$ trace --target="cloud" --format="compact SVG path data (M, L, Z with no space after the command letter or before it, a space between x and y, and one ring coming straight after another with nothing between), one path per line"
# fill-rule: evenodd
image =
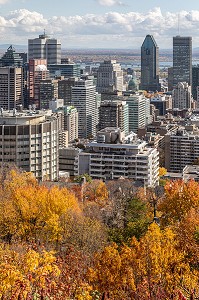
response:
M144 13L133 11L126 13L112 12L108 12L104 14L92 14L68 16L54 16L47 18L39 12L21 9L10 12L7 16L0 16L0 37L1 43L10 43L27 44L27 39L36 37L46 29L47 34L51 35L60 39L64 47L70 46L89 47L124 47L140 47L146 34L153 34L160 48L172 47L172 37L178 34L178 17L179 15L180 31L181 35L193 36L194 45L199 46L199 10L185 11L181 11L177 13L169 12L164 13L164 15L158 7Z
M5 4L10 1L8 0L0 0L0 5Z
M115 0L97 0L98 3L103 6L109 6L120 5L124 5L123 2Z

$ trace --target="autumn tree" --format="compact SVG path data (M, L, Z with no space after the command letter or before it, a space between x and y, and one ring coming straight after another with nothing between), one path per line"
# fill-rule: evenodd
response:
M192 180L185 182L181 180L177 180L175 181L170 181L166 183L165 188L165 195L160 202L158 207L162 214L161 221L162 224L172 224L182 220L189 212L193 208L199 208L199 184Z
M119 249L117 245L113 245L105 248L103 252L99 253L95 258L94 266L90 269L88 274L91 285L102 293L108 292L111 299L165 299L176 299L178 292L182 287L191 290L198 286L198 276L192 272L189 266L186 262L183 251L178 248L177 241L174 233L169 229L161 230L158 225L152 224L145 235L138 242L134 237L131 246L124 246Z

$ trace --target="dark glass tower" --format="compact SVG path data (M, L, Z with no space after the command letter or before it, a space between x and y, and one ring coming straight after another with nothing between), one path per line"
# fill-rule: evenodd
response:
M181 82L186 82L190 85L192 85L192 39L191 37L187 37L175 36L177 37L173 37L173 88L175 88L178 83Z
M141 47L141 78L140 89L150 91L159 91L161 90L161 86L159 82L159 49L155 40L153 36L151 35L147 35Z
M11 45L7 50L0 60L0 66L3 67L12 66L18 67L22 67L23 65L23 59L18 52L17 54L13 46Z

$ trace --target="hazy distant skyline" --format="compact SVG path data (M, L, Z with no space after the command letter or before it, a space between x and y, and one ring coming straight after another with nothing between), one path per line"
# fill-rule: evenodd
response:
M45 30L50 35L60 39L64 48L70 47L95 48L136 48L140 47L146 34L153 34L160 48L172 48L172 37L178 34L178 20L179 18L180 35L193 36L193 47L199 47L199 5L197 0L185 1L177 0L173 1L169 0L165 1L149 0L138 1L130 0L62 0L57 1L47 0L0 0L0 44L27 44L27 39L36 37Z

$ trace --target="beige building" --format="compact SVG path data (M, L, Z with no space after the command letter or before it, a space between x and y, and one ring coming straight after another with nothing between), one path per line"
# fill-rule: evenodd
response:
M23 68L19 67L1 67L0 70L0 108L2 108L6 110L9 110L15 108L19 105L23 105Z
M58 179L58 118L51 111L41 112L39 111L35 112L30 110L28 111L17 112L14 109L13 112L1 111L0 118L0 163L11 163L16 165L26 171L31 172L40 180L50 179L51 181Z
M97 92L102 93L110 93L116 91L123 91L123 72L121 68L121 65L114 60L107 60L100 64L97 74Z
M171 132L165 135L165 166L168 171L173 172L182 172L183 168L187 165L192 165L198 159L199 155L199 129L193 125L189 125L191 126L186 126L181 128L175 133L176 132Z

